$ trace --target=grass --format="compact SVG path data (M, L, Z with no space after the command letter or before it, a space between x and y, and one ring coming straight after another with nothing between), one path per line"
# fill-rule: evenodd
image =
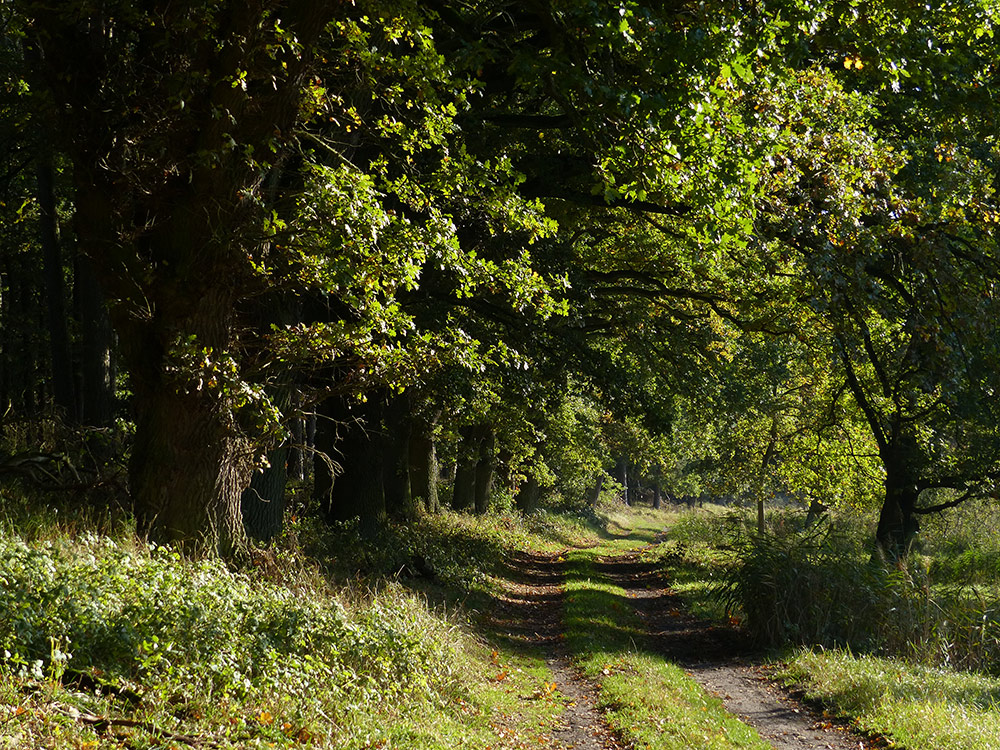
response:
M676 576L672 585L700 614L722 619L718 610L720 582L739 615L768 642L777 647L806 643L777 672L784 681L866 732L887 737L892 746L917 750L1000 749L1000 689L998 649L998 590L1000 567L1000 509L990 503L968 504L947 514L926 519L919 546L906 565L888 569L871 564L872 517L834 514L829 525L810 534L803 530L804 513L772 512L765 537L754 536L753 519L735 512L700 511L680 517L667 534L667 541L651 553Z
M994 750L1000 747L1000 680L982 675L908 664L899 660L855 655L840 651L820 653L801 651L784 668L780 675L787 683L802 689L809 698L818 701L840 716L850 717L864 731L891 736L894 746L916 750L924 748L939 750Z
M647 647L643 625L629 605L625 590L601 579L592 566L598 556L635 548L639 544L649 544L662 532L667 515L662 513L620 511L609 516L609 531L600 547L569 552L567 558L565 620L567 644L583 674L600 684L598 704L611 727L629 746L654 750L679 750L696 747L712 750L761 749L770 747L754 730L725 711L720 700L710 696L678 667Z
M718 508L688 512L614 508L602 517L498 513L482 517L445 513L404 528L389 529L374 543L364 543L349 525L335 532L295 519L278 545L255 552L253 565L236 572L213 560L189 560L140 540L126 522L100 522L64 507L25 508L16 498L3 498L8 518L0 528L0 747L131 748L387 748L495 750L546 746L565 706L541 652L485 630L475 611L486 611L504 588L502 560L511 549L566 551L566 640L581 671L600 685L599 705L621 739L639 749L768 747L676 667L648 647L624 590L602 580L593 567L598 556L634 550L672 572L672 585L700 615L720 619L725 613L714 591L738 561L733 532L747 528L744 520ZM1000 511L987 507L931 523L913 572L891 579L920 604L909 615L950 612L947 626L932 623L924 649L907 651L922 665L874 653L855 657L847 650L799 651L781 676L868 731L890 735L900 747L1000 748L1000 682L991 677L929 666L973 652L984 664L993 658L992 616L1000 543L987 532L1000 524ZM858 583L853 565L866 565L862 527L844 523L853 563L791 550L759 560L776 582L796 568L788 586L771 587L792 594L850 589L828 585L831 573ZM773 514L771 536L795 537L795 517ZM790 619L793 602L774 610Z
M28 524L8 522L0 528L0 731L0 747L159 748L211 744L215 747L420 748L515 748L539 746L564 706L546 687L552 679L541 655L490 643L482 637L456 602L476 603L496 586L494 564L511 544L554 548L585 537L585 522L547 515L525 520L512 516L467 517L450 514L427 520L407 533L388 531L393 547L340 546L335 557L328 552L352 534L343 528L337 538L317 539L307 523L295 522L279 547L257 553L255 566L236 572L216 561L184 559L169 549L145 544L126 526L98 533L89 519L51 513ZM417 553L433 568L433 580L398 572ZM335 572L351 570L350 584L339 583ZM358 565L368 565L368 577L357 577ZM328 551L314 559L305 549Z

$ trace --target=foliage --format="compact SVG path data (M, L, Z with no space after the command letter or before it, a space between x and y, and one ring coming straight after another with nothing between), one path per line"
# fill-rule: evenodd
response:
M929 539L928 546L907 565L888 566L872 558L868 534L858 521L841 515L803 530L801 514L772 520L772 526L763 536L737 525L727 540L732 555L717 584L717 594L750 635L763 644L776 647L792 644L830 648L843 647L858 653L882 654L928 664L995 672L1000 668L1000 603L991 571L972 576L970 568L975 555L957 538L953 541ZM988 550L992 544L980 529L977 535ZM964 558L956 552L956 545L966 550Z
M140 543L127 528L111 536L95 534L83 518L62 519L56 514L37 519L28 538L8 522L0 536L0 576L4 581L0 620L6 641L0 645L0 707L5 717L0 740L41 745L63 737L89 747L117 746L125 725L129 744L149 748L183 735L226 747L338 747L385 743L424 748L453 747L461 741L478 748L532 745L562 709L557 700L522 701L552 680L541 658L486 645L470 628L459 610L449 606L449 614L429 605L428 594L411 592L412 578L369 574L369 587L332 585L301 545L314 543L308 524L291 524L275 549L259 553L247 571L233 572L214 559L189 560L168 548ZM480 573L515 541L527 544L563 544L585 533L581 523L543 516L526 523L514 519L470 518L455 514L430 519L410 548L423 550L442 572L429 596L465 599L476 592ZM111 720L109 731L102 736L80 716ZM359 561L360 549L341 551ZM506 679L494 679L502 663Z

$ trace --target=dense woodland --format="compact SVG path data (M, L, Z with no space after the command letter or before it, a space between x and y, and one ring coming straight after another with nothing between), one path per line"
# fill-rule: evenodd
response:
M0 396L4 445L0 471L76 494L80 502L125 498L151 538L238 559L280 531L287 506L370 532L446 506L482 514L492 507L587 506L604 494L648 504L704 498L880 508L876 549L891 557L905 556L923 515L996 492L1000 459L1000 299L997 9L987 0L890 1L600 2L213 0L2 0L0 75Z

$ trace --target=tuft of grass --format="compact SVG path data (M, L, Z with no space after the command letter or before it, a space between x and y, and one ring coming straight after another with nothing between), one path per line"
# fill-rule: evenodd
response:
M803 649L778 673L787 683L803 690L808 698L820 701L841 716L852 718L859 728L867 732L892 736L894 746L909 748L934 748L938 750L994 750L1000 746L1000 680L973 673L954 671L910 664L899 660L865 656L857 657L845 651L813 652Z

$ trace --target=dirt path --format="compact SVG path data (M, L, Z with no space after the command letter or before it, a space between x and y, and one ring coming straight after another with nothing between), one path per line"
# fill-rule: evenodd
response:
M751 652L747 643L733 629L713 626L691 616L656 566L641 561L639 551L619 556L603 558L595 567L600 573L625 590L635 609L646 625L651 647L683 668L709 692L722 699L727 709L753 727L778 750L800 750L816 748L835 750L861 750L884 747L882 742L857 735L847 727L831 721L797 700L764 676L747 655Z
M649 647L665 655L684 668L711 693L721 698L728 709L752 726L778 750L861 750L883 746L826 720L766 679L741 655L747 653L746 645L732 629L713 627L690 616L659 570L641 560L638 552L600 559L595 570L625 590L649 632ZM568 699L562 725L552 731L553 747L569 750L623 750L594 706L595 686L576 673L562 640L562 584L565 568L558 555L518 554L507 560L510 584L489 617L494 632L504 634L511 642L542 649L559 691Z
M504 593L490 617L491 627L515 643L542 650L558 691L567 699L561 725L553 728L551 739L556 750L625 750L612 734L595 707L595 686L579 675L573 667L561 637L564 566L557 555L537 555L521 553L508 559L508 582Z

